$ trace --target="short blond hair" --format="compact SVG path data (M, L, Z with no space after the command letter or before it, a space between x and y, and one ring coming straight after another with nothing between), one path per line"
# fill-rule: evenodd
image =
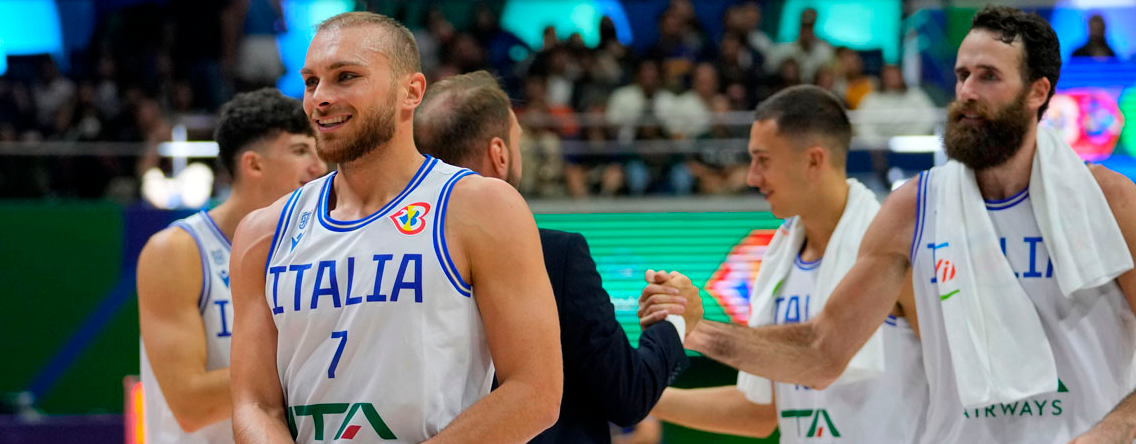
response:
M398 21L387 16L371 12L362 11L342 13L329 18L318 25L316 32L339 29L362 25L371 25L380 27L387 34L388 38L383 40L383 47L379 50L391 60L392 70L400 76L421 71L421 67L419 51L416 41L412 32Z

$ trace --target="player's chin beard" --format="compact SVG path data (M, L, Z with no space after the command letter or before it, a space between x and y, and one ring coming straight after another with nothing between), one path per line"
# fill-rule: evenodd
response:
M395 128L394 115L395 117L394 101L391 100L365 114L357 116L360 128L352 139L327 140L325 135L317 132L316 145L316 150L319 157L323 161L335 164L344 164L358 159L390 141L393 137Z
M944 143L948 157L958 161L976 171L998 166L1012 158L1020 149L1024 138L1035 116L1025 105L1026 91L1024 90L1013 102L993 112L986 106L977 102L961 102L956 100L950 104L944 137ZM981 122L964 124L960 120L964 114L976 114L982 117Z

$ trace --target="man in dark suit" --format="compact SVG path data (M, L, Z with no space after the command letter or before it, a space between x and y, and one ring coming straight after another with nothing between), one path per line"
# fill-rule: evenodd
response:
M630 427L645 418L660 397L663 390L689 364L683 350L682 339L702 314L701 300L677 301L700 314L646 320L638 349L632 347L614 315L614 308L602 284L584 237L576 233L541 229L540 234L546 266L558 306L564 362L564 393L558 422L531 441L537 443L610 443L609 422ZM479 71L445 79L430 86L414 117L415 142L419 149L448 163L469 168L484 176L500 178L517 187L521 178L520 127L505 94L490 73Z

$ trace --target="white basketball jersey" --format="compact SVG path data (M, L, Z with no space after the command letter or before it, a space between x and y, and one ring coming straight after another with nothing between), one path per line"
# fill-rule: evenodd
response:
M187 232L193 237L200 254L203 279L198 308L204 321L207 356L206 370L215 370L229 367L230 345L233 317L229 279L230 243L205 210L171 224ZM178 424L167 404L146 354L144 346L140 346L141 381L143 385L145 438L147 443L234 443L231 420L227 419L204 427L192 433L185 433ZM178 384L178 380L166 383Z
M830 387L824 390L814 390L794 384L774 383L781 444L809 443L912 443L920 437L923 429L928 392L917 335L905 319L889 316L882 326L886 360L885 373L874 378ZM820 262L803 262L799 256L777 293L774 323L780 325L807 321Z
M268 259L265 294L277 329L277 370L287 403L288 415L297 442L378 442L419 443L437 434L462 412L490 391L494 371L481 318L470 285L458 274L448 252L444 225L448 200L455 183L472 172L428 157L404 190L379 211L357 221L332 220L328 208L335 171L298 189L289 197L280 217Z
M1063 295L1054 277L1053 266L1034 215L1028 189L1009 199L986 203L987 211L1000 238L1002 248L1021 285L1033 303L1054 354L1059 381L1057 392L1038 395L1010 403L1002 403L965 410L960 401L945 329L961 327L945 325L936 284L936 248L950 248L936 242L937 168L920 174L917 226L912 252L913 274L925 363L930 384L931 400L924 443L1013 443L1066 442L1086 431L1107 414L1132 388L1133 355L1136 348L1136 319L1116 281L1074 294L1072 299ZM999 297L992 293L980 297Z

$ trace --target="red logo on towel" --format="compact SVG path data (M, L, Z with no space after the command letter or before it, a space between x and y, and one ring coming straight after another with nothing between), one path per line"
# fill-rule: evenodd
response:
M956 273L956 268L953 263L945 259L940 259L936 262L935 269L935 273L939 282L948 282L954 278Z

